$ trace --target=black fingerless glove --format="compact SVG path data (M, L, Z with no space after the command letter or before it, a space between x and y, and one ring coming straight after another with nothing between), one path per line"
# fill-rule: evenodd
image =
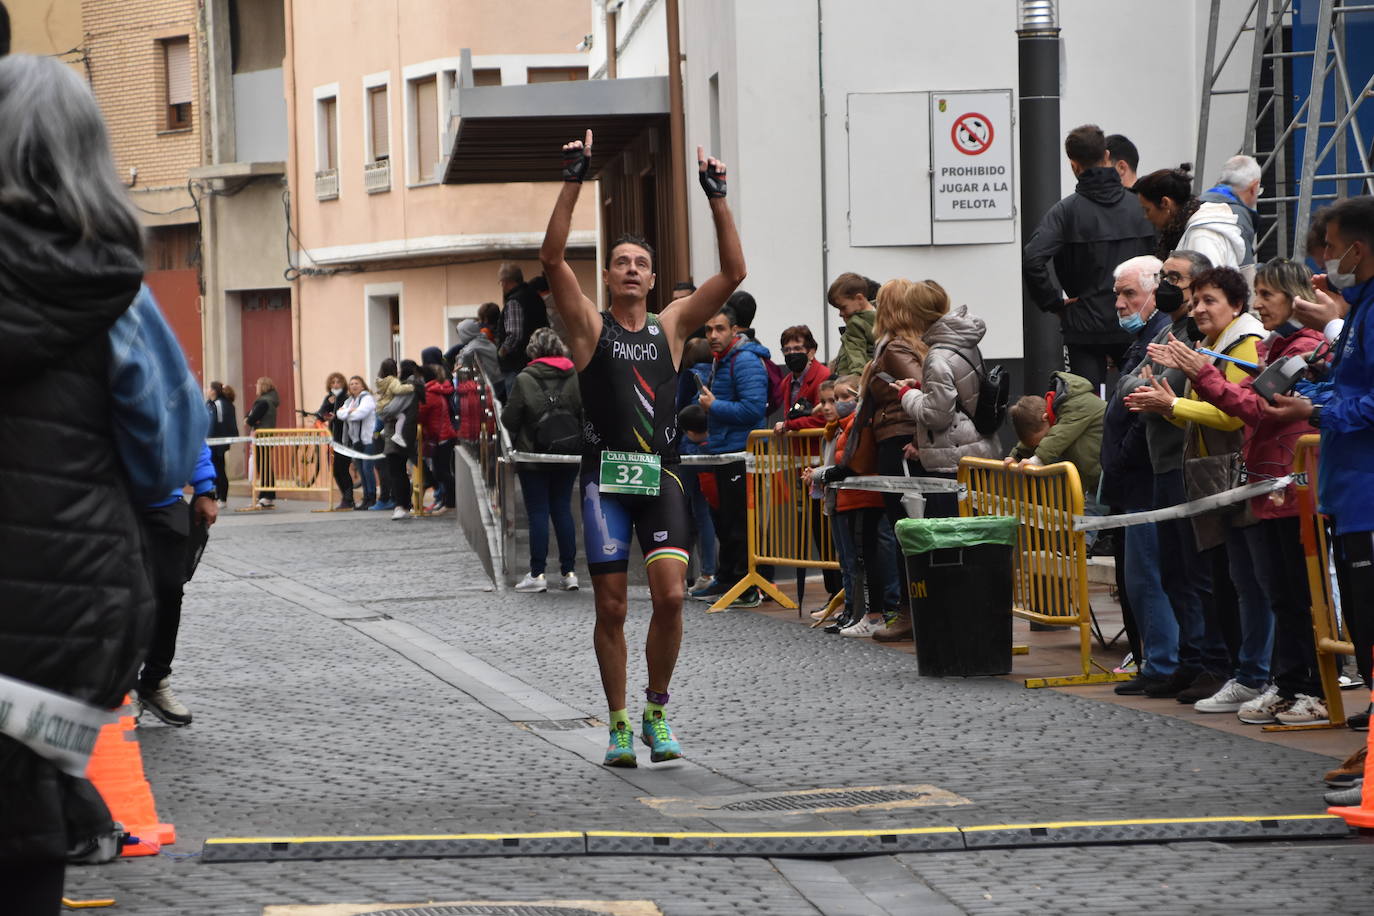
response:
M727 182L725 170L716 168L712 163L708 162L705 170L699 170L699 181L708 199L725 198L727 193Z
M583 148L564 149L562 153L563 160L562 179L566 181L581 183L585 178L589 168L590 156L585 153Z

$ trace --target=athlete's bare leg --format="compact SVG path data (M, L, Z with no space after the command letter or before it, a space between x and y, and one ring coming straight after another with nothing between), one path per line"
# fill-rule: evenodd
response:
M677 660L682 639L682 618L684 595L684 566L673 559L663 559L648 566L647 573L652 597L653 611L648 630L645 649L648 673L648 688L655 693L669 693L669 685ZM621 685L623 691L624 681L622 677Z
M592 580L596 614L594 645L608 707L612 711L626 709L627 651L624 629L627 611L627 574L622 572L593 575Z

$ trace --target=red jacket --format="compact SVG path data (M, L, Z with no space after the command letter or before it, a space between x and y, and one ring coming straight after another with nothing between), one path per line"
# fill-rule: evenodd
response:
M1219 370L1209 363L1203 368L1193 386L1198 395L1221 410L1245 422L1245 437L1242 454L1250 481L1280 477L1291 472L1297 438L1316 431L1306 420L1276 421L1264 413L1266 401L1252 390L1253 379L1248 377L1239 383L1227 382ZM1308 354L1323 342L1323 335L1315 330L1303 329L1289 336L1275 340L1271 337L1258 345L1259 358L1267 364L1290 356ZM1250 503L1255 516L1261 519L1295 516L1298 511L1295 489L1290 485L1281 504L1276 504L1269 494L1253 498Z
M882 508L885 504L882 492L840 488L836 495L835 509L838 514L862 508ZM869 429L869 434L864 436L855 455L851 459L849 465L859 476L872 476L876 474L876 448L873 435ZM838 421L838 432L835 437L835 453L837 462L844 455L848 438L857 413L852 413Z
M805 399L814 407L819 402L819 387L821 382L830 377L831 373L829 368L818 360L813 360L803 372L798 398ZM790 395L793 374L786 371L774 386L771 401L783 405L784 415L794 402ZM786 420L786 428L790 430L795 429L818 428L825 425L824 420L817 416L801 418L797 420Z
M430 381L426 383L426 399L419 407L419 422L427 448L458 437L458 432L452 424L449 396L453 394L455 388L450 381Z

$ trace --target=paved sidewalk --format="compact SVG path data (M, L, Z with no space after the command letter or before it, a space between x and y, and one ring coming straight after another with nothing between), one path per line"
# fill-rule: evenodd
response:
M620 772L600 767L604 713L591 642L591 592L496 596L450 518L392 522L381 513L311 514L305 504L281 502L275 512L225 515L188 590L173 687L196 715L189 729L167 729L145 718L139 737L161 816L178 827L177 855L195 854L209 837L486 833L615 829L643 831L889 829L1077 820L1322 814L1320 777L1331 757L1057 691L1030 691L1003 679L937 680L918 678L911 655L749 613L705 614L690 606L670 713L689 760L670 764ZM1220 844L968 851L836 860L630 856L218 864L163 856L71 871L70 897L115 896L123 913L258 913L272 905L477 900L649 900L664 913L1066 912L1091 906L1161 903L1155 912L1264 912L1357 911L1374 877L1374 850L1355 841L1312 841L1289 846ZM958 801L782 815L751 801L743 812L719 810L720 796L891 785L932 787L929 798ZM638 716L647 600L637 591L629 623L631 713ZM1272 870L1276 883L1262 887L1257 875Z

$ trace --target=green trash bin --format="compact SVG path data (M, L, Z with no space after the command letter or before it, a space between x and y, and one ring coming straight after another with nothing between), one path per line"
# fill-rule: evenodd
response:
M932 677L1001 675L1012 671L1013 554L1019 522L1014 516L978 516L966 518L904 519L896 524L896 534L906 560L911 587L910 602L919 675Z

